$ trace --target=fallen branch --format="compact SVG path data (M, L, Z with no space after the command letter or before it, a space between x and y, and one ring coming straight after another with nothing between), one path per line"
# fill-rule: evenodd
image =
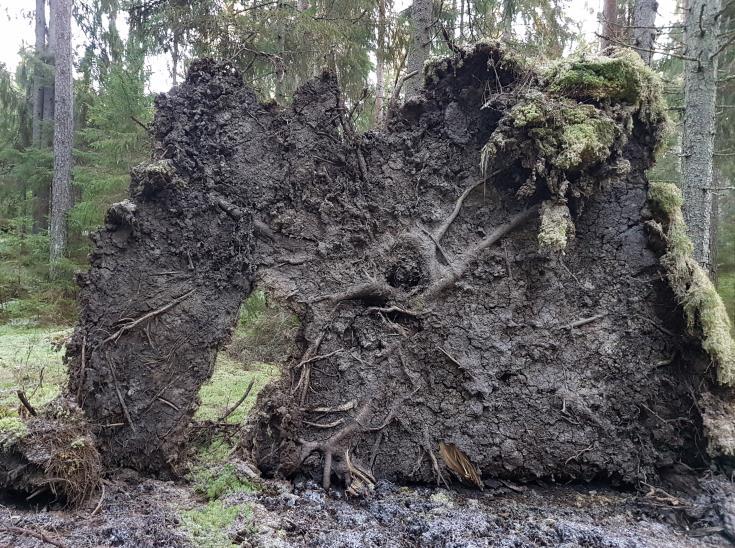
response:
M25 394L22 390L18 390L17 395L22 405L27 409L31 416L37 416L37 412L28 400Z
M252 389L255 381L253 378L250 382L241 398L221 416L218 420L218 422L225 422L228 417L246 400Z

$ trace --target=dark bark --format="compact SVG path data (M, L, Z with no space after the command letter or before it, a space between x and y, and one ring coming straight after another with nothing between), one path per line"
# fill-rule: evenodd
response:
M376 96L374 108L374 125L379 126L382 124L384 113L385 79L386 30L386 0L377 0L377 33L376 56Z
M94 426L106 462L159 472L175 469L202 384L211 376L216 351L225 343L253 280L294 310L303 321L296 352L279 381L262 391L243 446L268 476L312 473L327 485L357 476L426 482L449 477L448 464L438 461L440 443L461 455L485 478L598 478L622 482L653 481L661 468L678 461L701 465L703 435L696 399L714 385L714 371L683 335L685 328L654 251L647 247L644 169L650 166L659 129L635 119L629 139L618 139L609 159L568 175L573 192L566 196L578 231L563 257L538 252L538 207L552 192L545 186L522 198L533 168L509 143L502 171L481 185L480 149L509 122L503 117L521 98L513 92L540 84L489 45L431 67L432 84L397 112L385 130L357 137L343 119L343 103L333 77L327 74L301 87L289 109L261 105L230 66L207 61L194 62L183 85L158 98L155 125L157 161L134 170L130 199L109 209L106 228L94 236L91 270L81 278L81 318L69 348L70 388ZM625 116L633 105L602 106L610 116Z
M50 251L50 263L52 274L56 264L65 252L67 241L67 215L72 206L71 176L72 168L73 122L73 94L71 32L71 0L53 0L52 4L53 10L51 15L55 26L55 66L54 135L54 168L51 197L51 214L49 223Z

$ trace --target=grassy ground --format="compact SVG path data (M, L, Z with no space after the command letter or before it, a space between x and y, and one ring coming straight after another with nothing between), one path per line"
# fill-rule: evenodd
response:
M200 391L201 404L194 419L216 421L240 399L252 381L253 385L248 396L227 419L228 423L237 424L243 421L254 404L259 391L279 374L279 366L260 362L271 359L280 361L290 351L296 324L291 316L282 311L269 308L263 296L259 294L245 304L231 346L218 354L213 377ZM194 496L188 504L174 503L183 528L196 546L216 548L232 546L233 532L246 531L253 526L251 508L237 497L258 489L258 485L241 472L231 461L232 443L220 435L196 450L187 479ZM16 392L23 389L34 407L39 408L59 394L66 383L66 368L63 363L63 342L71 333L71 326L43 326L44 317L32 317L27 321L21 321L14 315L18 311L6 306L4 310L6 324L0 327L0 407L13 413L19 404Z
M254 381L253 387L245 401L228 417L227 422L232 423L242 422L255 402L258 392L278 374L278 366L270 364L250 364L246 365L238 362L224 352L218 354L214 373L211 380L200 389L200 396L202 403L195 415L195 419L204 420L215 420L221 416L242 397L251 381Z
M58 395L66 380L66 369L62 362L63 350L54 350L54 343L61 340L71 332L68 328L58 327L30 327L0 326L0 406L14 408L19 404L16 391L23 390L34 407L40 407Z

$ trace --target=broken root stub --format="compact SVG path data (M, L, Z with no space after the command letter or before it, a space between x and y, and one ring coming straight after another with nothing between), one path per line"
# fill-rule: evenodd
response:
M292 106L277 110L261 105L230 66L204 60L192 64L186 82L157 100L156 151L162 169L140 169L129 207L96 236L91 271L81 279L81 320L68 351L72 389L94 427L105 462L161 472L175 471L200 386L210 377L215 352L225 343L256 274L259 286L297 312L301 321L297 350L280 379L262 391L243 434L242 448L268 476L310 474L327 485L375 479L433 483L437 477L451 478L439 447L452 448L465 480L594 479L629 483L654 478L665 463L703 464L701 419L694 401L718 382L699 346L680 346L687 322L669 312L678 302L660 275L666 270L648 241L642 210L648 197L644 171L651 165L664 123L658 89L646 68L629 57L614 57L633 86L622 85L605 60L586 59L541 75L514 60L494 44L480 44L427 67L427 88L392 115L387 128L357 136L340 125L343 103L334 77L326 73L300 87ZM621 91L610 100L598 96L602 85ZM579 71L592 71L593 79L578 79ZM656 365L675 355L668 367Z

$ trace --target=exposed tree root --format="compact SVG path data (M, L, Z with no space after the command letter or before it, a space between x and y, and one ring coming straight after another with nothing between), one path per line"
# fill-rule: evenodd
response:
M472 261L476 259L480 252L494 244L506 235L523 224L535 215L539 210L540 205L535 205L511 217L509 222L495 229L492 233L463 253L454 271L437 280L428 288L424 294L427 299L432 299L445 290L453 285L464 275Z

